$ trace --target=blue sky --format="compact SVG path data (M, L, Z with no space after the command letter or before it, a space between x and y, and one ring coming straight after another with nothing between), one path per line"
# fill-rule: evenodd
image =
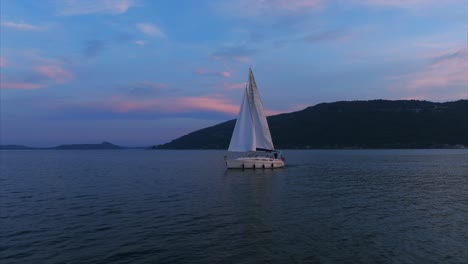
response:
M141 146L163 143L194 130L235 118L238 111L249 67L253 69L267 113L273 114L298 110L323 102L378 99L416 99L442 102L467 98L468 75L467 44L468 5L466 0L313 0L161 1L139 0L53 0L47 1L1 0L0 5L0 126L0 144L24 144L34 146L50 146L67 143L87 143L107 141L122 145Z

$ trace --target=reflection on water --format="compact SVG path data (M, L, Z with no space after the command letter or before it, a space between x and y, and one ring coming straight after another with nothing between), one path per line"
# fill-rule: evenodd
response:
M216 262L255 263L264 262L287 263L294 262L319 263L462 263L468 259L468 203L468 150L341 150L285 151L287 167L283 169L225 170L224 151L172 151L118 150L114 151L0 151L0 262L5 263L148 263L199 263Z

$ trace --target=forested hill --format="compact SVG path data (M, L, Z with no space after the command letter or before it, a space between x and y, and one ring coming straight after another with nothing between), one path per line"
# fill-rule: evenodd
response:
M373 100L369 101L346 101L330 103L323 103L295 112L267 117L274 144L276 149L339 148L435 148L468 146L468 100L461 100L453 102L439 103L425 101L407 100L390 101L386 100ZM159 149L227 149L235 124L235 119L226 122L190 133L165 144L152 147Z

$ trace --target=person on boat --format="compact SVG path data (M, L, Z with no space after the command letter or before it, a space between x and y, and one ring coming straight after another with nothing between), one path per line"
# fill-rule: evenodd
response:
M278 157L278 153L276 151L274 154L274 158L277 159Z

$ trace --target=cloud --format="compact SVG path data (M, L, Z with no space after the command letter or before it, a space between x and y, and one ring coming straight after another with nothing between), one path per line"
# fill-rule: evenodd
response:
M457 51L448 53L444 55L436 57L433 61L430 66L420 72L410 75L409 78L408 87L412 90L416 90L428 88L446 88L452 86L461 86L465 87L468 83L468 67L467 63L468 55L467 48L464 48Z
M154 92L147 94L144 92L136 97L123 94L106 95L106 97L91 99L87 101L72 101L50 104L50 108L61 118L74 119L90 118L111 119L153 119L173 117L186 118L209 119L223 119L236 117L240 107L240 101L237 95L235 100L226 97L222 94L208 94L197 96L164 96L160 93ZM287 111L279 111L268 109L264 109L267 115L282 113ZM155 88L165 89L166 84L151 83L156 86Z
M454 52L448 52L437 56L433 58L432 66L435 67L441 67L446 66L445 64L449 63L452 61L457 61L461 62L464 60L466 61L468 57L468 47L464 47L459 49Z
M134 44L136 44L143 47L144 46L145 46L147 42L143 40L138 40L134 42L136 43Z
M0 24L4 27L6 27L19 30L28 31L40 31L45 29L45 27L37 26L34 25L21 22L19 23L8 21L4 21Z
M206 112L215 112L232 115L238 114L239 109L239 105L234 104L227 99L211 95L205 96L183 97L140 99L130 99L124 96L113 96L100 102L80 103L73 105L68 104L65 108L77 108L104 111L109 111L115 113L128 113L132 112L166 114L190 114L195 111Z
M83 55L86 57L94 57L96 56L104 50L105 46L103 41L97 40L90 40L85 43L85 46L83 50Z
M388 79L402 83L403 90L409 97L439 100L442 98L453 99L462 99L468 96L466 89L468 85L468 47L461 47L455 51L447 52L441 55L434 56L427 65L418 71L413 73L397 76L393 76Z
M239 103L233 103L230 99L224 98L219 95L206 95L202 96L180 97L160 98L133 100L126 97L118 96L111 97L109 100L94 104L94 107L104 110L105 109L117 113L143 112L173 114L190 114L194 112L209 112L226 114L230 116L236 116L239 112L240 107ZM290 109L282 111L278 110L265 109L266 115L273 115L291 111ZM297 105L292 109L297 111ZM299 106L303 108L302 105Z
M2 82L4 81L0 82L0 88L3 89L14 89L27 90L31 90L38 89L46 87L46 85L34 83L20 82Z
M31 90L44 88L58 84L63 84L72 81L74 78L74 74L68 69L69 63L63 59L47 58L40 56L34 52L32 53L26 53L27 61L27 65L31 65L33 66L28 66L24 69L15 69L6 73L2 72L0 74L0 82L2 89L18 89ZM0 64L6 64L5 59L6 58L0 57Z
M247 48L244 46L233 46L229 47L225 47L211 54L211 57L216 60L231 60L246 63L250 63L251 61L250 57L258 52L256 49Z
M226 71L220 72L207 70L202 68L201 68L194 70L195 74L202 76L222 77L226 78L230 78L232 74L230 73L232 72Z
M52 80L56 83L61 84L71 81L74 77L72 73L56 65L42 65L36 67L35 70L39 73L51 80Z
M137 29L149 36L154 37L164 38L166 37L165 35L159 27L150 23L140 23L136 25Z
M220 112L233 115L239 113L239 105L231 103L228 99L205 96L206 97L186 97L180 98L176 101L176 105L181 109L189 110L193 109L200 110L206 110Z
M0 57L0 67L5 67L7 65L7 61L4 57Z
M67 0L63 1L59 1L59 8L58 15L63 16L83 15L96 14L110 14L115 15L122 14L126 12L132 7L136 6L136 1L134 0L76 0Z
M215 95L209 95L207 96L191 97L187 97L177 98L173 101L173 105L171 107L173 111L184 111L189 112L195 110L210 111L224 113L229 115L234 116L238 114L241 106L237 103L233 103L229 100ZM282 113L285 111L277 111L269 109L265 109L266 115L272 115Z

